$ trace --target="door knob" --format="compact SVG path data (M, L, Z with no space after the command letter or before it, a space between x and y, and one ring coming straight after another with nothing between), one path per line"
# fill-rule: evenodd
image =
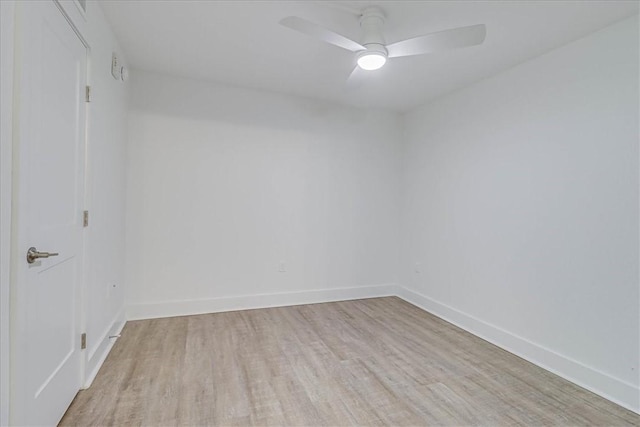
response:
M30 264L34 263L37 259L42 258L46 258L59 255L58 253L40 252L34 247L30 247L27 252L26 258L28 263Z

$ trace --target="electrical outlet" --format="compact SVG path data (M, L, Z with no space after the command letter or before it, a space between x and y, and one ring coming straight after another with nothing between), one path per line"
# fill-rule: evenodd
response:
M414 272L417 274L421 274L422 270L422 268L421 263L417 262L415 263Z
M281 261L279 264L278 268L278 272L286 272L286 265L284 261Z

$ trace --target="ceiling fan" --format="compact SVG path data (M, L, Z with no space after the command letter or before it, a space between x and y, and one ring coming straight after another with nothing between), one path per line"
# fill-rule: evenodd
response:
M362 31L361 43L357 42L312 22L296 16L290 16L281 20L279 24L331 44L356 53L357 65L348 80L352 79L359 69L370 71L379 69L391 58L433 53L453 49L483 44L486 34L486 25L480 24L455 28L428 34L388 44L387 45L383 33L383 28L385 21L385 15L379 7L372 6L365 8L360 16L360 24Z

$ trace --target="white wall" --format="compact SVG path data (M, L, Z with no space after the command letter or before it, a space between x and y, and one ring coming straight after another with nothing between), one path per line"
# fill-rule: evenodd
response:
M136 71L133 75L128 159L127 276L128 303L134 318L359 297L391 293L386 285L396 283L398 249L399 115L382 111L365 111L302 98L234 88ZM285 263L286 272L278 272L281 261Z
M91 47L89 81L92 91L92 97L88 112L88 129L86 199L86 206L90 213L89 227L85 231L85 286L84 305L87 339L87 360L86 373L88 382L92 380L113 342L107 337L117 332L124 322L124 249L126 182L126 161L127 121L129 83L116 80L111 76L111 65L112 51L117 53L122 64L126 64L126 60L97 2L87 2L87 39Z
M401 282L407 289L404 296L486 338L633 409L639 411L640 312L639 301L639 144L638 19L631 18L420 108L406 116L403 179Z

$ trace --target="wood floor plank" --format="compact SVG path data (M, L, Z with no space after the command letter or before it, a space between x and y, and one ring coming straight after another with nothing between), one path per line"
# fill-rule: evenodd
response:
M209 425L232 426L342 426L497 425L501 426L548 425L640 426L639 416L458 328L398 298L387 297L371 299L128 322L90 389L79 392L60 424L66 426L200 426Z

